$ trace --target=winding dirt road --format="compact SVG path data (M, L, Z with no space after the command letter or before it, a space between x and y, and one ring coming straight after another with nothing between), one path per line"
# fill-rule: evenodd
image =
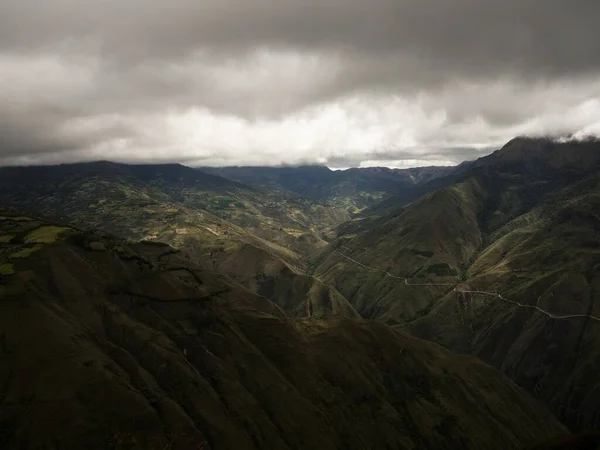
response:
M529 309L534 309L552 319L558 320L562 320L584 318L588 318L600 322L600 318L590 314L556 315L551 313L535 305L526 305L519 302L504 297L500 294L496 292L491 292L475 290L468 290L460 289L458 284L444 283L409 283L408 278L396 276L385 270L369 266L366 265L336 250L333 251L346 259L368 270L373 271L380 272L392 278L404 281L404 284L408 286L453 286L453 291L464 294L473 294L484 295L496 298L519 307Z

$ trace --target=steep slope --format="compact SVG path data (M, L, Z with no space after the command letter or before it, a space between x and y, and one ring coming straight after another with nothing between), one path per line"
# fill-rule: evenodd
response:
M424 167L405 169L391 169L383 167L367 168L355 168L344 170L332 170L324 166L300 166L296 167L242 167L200 168L204 171L255 186L288 190L317 202L337 206L346 207L350 212L354 212L394 194L412 190L416 186L445 175L455 169L451 167Z
M313 276L306 275L302 267L303 263L298 260L291 259L291 254L287 257L277 257L271 251L252 244L245 244L233 251L225 250L207 255L211 268L234 278L256 293L265 296L294 316L306 316L319 317L332 315L348 317L361 317L345 298L334 288L325 284ZM195 260L202 254L195 241L190 239L181 248Z
M320 257L315 272L323 281L336 286L361 315L393 323L419 336L439 342L456 351L471 353L494 365L549 405L556 415L572 427L600 427L597 371L600 366L600 323L590 316L600 317L598 269L600 265L600 175L600 143L591 141L560 143L545 139L515 139L497 152L472 164L459 181L432 193L358 233L345 235ZM367 269L352 260L380 271ZM551 316L576 316L556 319Z
M471 167L473 161L466 161L456 166L447 168L435 176L422 179L419 183L412 188L395 194L381 201L375 203L361 210L360 214L356 215L350 220L340 225L336 231L340 235L357 233L369 229L378 225L382 221L398 216L406 205L416 201L422 197L443 187L449 186L454 183L462 180L466 171Z
M517 449L566 433L545 408L495 370L471 357L456 356L439 347L376 323L350 319L294 320L263 297L256 296L235 283L199 267L168 246L155 243L129 244L101 233L82 232L67 225L50 223L26 216L3 213L0 223L4 243L0 244L0 264L11 266L0 279L0 354L0 442L3 448L122 449L126 448L221 449L387 449Z
M482 244L483 235L479 228L477 212L478 205L484 201L485 194L477 181L468 181L436 191L405 209L397 216L377 222L378 226L356 234L344 234L320 255L315 262L314 272L323 282L334 285L364 316L392 322L412 320L433 304L441 295L450 289L443 284L456 282L463 273L466 265ZM438 283L442 286L424 287L418 290L386 275L386 271L395 276L413 278L415 282ZM375 271L367 270L352 260L381 270ZM397 301L409 297L411 301Z
M495 365L552 407L558 416L574 427L586 426L600 427L600 418L597 413L600 402L597 392L599 384L596 374L600 367L600 235L600 178L594 175L592 188L590 178L578 186L585 184L589 191L575 196L570 188L565 203L560 201L564 194L554 196L541 207L514 220L489 238L493 243L486 247L470 268L468 282L460 286L460 290L499 292L504 297L522 304L535 306L555 316L577 316L572 318L552 319L538 309L519 307L488 295L450 293L428 315L410 326L415 334L435 339L456 350L470 352ZM457 308L460 299L465 307Z

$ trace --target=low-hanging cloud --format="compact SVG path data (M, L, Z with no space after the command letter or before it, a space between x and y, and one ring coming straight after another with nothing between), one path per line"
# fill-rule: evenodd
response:
M0 164L28 164L105 159L154 162L173 161L202 165L323 163L335 167L385 164L397 166L458 163L487 153L516 135L600 133L600 31L596 25L600 3L589 0L514 0L487 2L476 0L382 0L268 1L264 0L178 1L141 0L89 2L70 0L2 0L0 10Z

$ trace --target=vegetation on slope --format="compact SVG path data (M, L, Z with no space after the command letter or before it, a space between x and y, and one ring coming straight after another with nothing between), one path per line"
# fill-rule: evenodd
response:
M379 226L356 235L345 235L340 238L317 259L314 272L323 282L334 285L350 301L361 315L391 322L413 320L449 289L443 286L417 290L417 296L413 296L415 289L385 275L385 270L394 275L435 281L441 283L455 281L464 270L464 264L476 253L482 242L482 235L478 227L477 215L472 211L481 200L481 188L476 182L465 182L432 193L399 214L381 222ZM362 267L342 257L337 250L369 266L380 268L384 272L368 272ZM411 302L398 302L397 298L404 298L411 296Z
M119 234L125 229L150 239L166 234L186 234L186 227L196 227L195 234L204 226L204 238L219 234L219 229L233 223L254 236L301 251L310 252L324 243L320 238L322 232L349 217L342 210L316 204L284 192L272 191L260 191L244 185L180 165L128 165L105 162L38 167L0 167L0 204L66 218L87 226L97 226ZM226 224L218 226L224 219Z
M456 350L470 352L495 365L550 405L558 416L573 427L600 426L600 419L596 414L600 400L594 393L598 387L597 372L600 368L600 353L597 346L600 341L600 322L583 317L563 320L552 319L534 310L524 310L493 299L470 295L464 308L458 308L457 293L443 299L431 314L410 326L416 334L435 339ZM493 242L479 256L469 270L468 288L474 290L498 291L510 299L528 305L535 305L555 315L589 315L600 317L600 271L600 221L595 217L600 208L600 178L594 176L596 187L577 196L571 189L557 193L540 207L516 219L492 235ZM584 183L589 187L590 179Z
M326 245L320 236L330 227L348 216L340 209L319 205L284 192L262 192L244 185L180 165L127 165L102 162L98 163L35 167L0 168L0 204L63 218L79 226L99 229L127 239L164 242L182 249L204 264L238 279L257 292L281 292L281 288L273 289L279 277L284 279L281 283L303 287L294 289L294 298L273 297L275 301L292 305L297 314L303 314L306 301L314 301L317 310L329 314L356 314L339 293L332 292L333 303L328 297L314 294L321 283L315 280L305 283L303 257ZM304 281L289 281L294 276L302 276ZM45 239L52 239L52 230L47 230ZM10 273L11 267L7 264L0 270ZM32 240L45 238L33 236Z
M501 374L472 357L456 356L440 347L409 336L384 325L353 319L299 320L291 318L270 301L182 257L181 253L166 245L149 242L130 244L102 233L82 232L71 227L37 252L14 263L15 273L0 278L0 356L0 442L2 447L28 449L56 446L65 449L148 448L259 449L386 449L516 449L566 433L549 412ZM27 245L21 237L38 228L54 225L37 219L2 213L0 232L20 236L1 245L0 263Z
M339 289L361 315L387 321L419 336L439 342L456 351L474 354L497 367L550 406L554 414L574 428L600 426L597 372L600 367L599 341L600 324L584 317L590 315L600 316L598 289L600 210L600 142L573 142L560 144L547 140L516 139L492 155L472 163L461 179L393 212L389 211L358 231L346 227L339 239L317 259L314 271L319 278ZM460 290L499 292L505 297L525 305L535 305L556 315L581 315L585 318L554 320L532 308L523 308L490 295L462 294L453 291L453 284ZM408 286L380 271L371 271L343 257L333 249L340 250L355 260L398 276L451 284L447 286Z
M382 167L368 168L354 168L346 170L332 170L324 166L300 166L298 167L241 167L201 168L201 170L254 186L278 190L285 189L317 202L346 208L350 212L355 213L366 207L397 193L409 191L422 184L452 172L455 168L449 167L423 167L407 169L391 169Z

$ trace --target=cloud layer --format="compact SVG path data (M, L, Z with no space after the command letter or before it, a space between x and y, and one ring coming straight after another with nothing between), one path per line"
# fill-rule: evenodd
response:
M370 2L355 0L222 0L216 2L201 0L143 0L82 2L74 0L2 0L0 12L0 164L29 164L108 159L123 161L173 161L202 165L323 163L335 167L385 164L394 166L450 164L481 156L519 134L600 133L600 31L596 23L600 13L600 3L592 0L511 0L488 2L477 0L374 0Z

